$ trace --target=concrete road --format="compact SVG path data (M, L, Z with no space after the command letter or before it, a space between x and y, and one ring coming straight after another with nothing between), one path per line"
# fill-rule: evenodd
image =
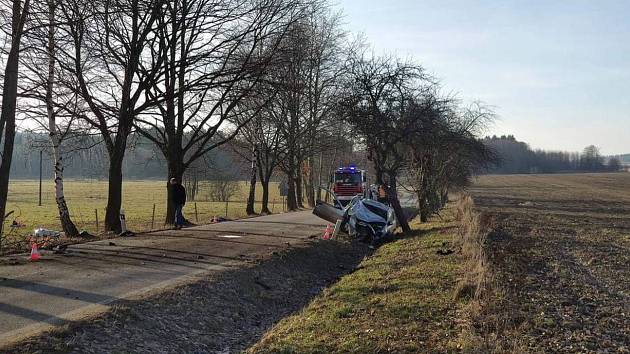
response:
M174 231L165 231L132 237L93 242L69 247L66 255L57 255L44 251L42 261L12 265L0 265L0 346L7 345L27 336L33 335L69 320L78 320L107 310L109 304L117 300L139 298L153 292L188 281L202 274L237 266L244 261L303 242L310 237L321 234L325 225L324 221L312 215L310 211L279 214L197 227ZM25 254L17 257L24 260Z

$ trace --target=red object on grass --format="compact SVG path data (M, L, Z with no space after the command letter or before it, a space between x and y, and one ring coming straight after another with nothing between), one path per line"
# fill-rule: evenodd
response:
M31 253L29 259L29 261L36 261L40 259L41 257L41 255L38 250L37 245L38 244L34 243L32 245Z

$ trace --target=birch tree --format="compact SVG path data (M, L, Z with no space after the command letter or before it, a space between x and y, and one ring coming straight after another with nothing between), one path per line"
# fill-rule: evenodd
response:
M63 141L71 136L77 122L77 115L79 104L77 95L59 85L57 63L57 27L61 25L57 21L57 11L60 0L48 0L33 5L33 20L36 25L28 34L26 38L29 48L22 57L23 66L25 71L21 86L21 97L25 98L25 103L21 110L24 116L32 122L36 122L46 134L52 147L52 154L55 197L62 230L69 237L77 237L79 233L71 217L64 193L64 153L62 149ZM43 66L48 70L40 70Z

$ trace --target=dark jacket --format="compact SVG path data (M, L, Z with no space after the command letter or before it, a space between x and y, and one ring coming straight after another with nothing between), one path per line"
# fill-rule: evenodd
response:
M176 205L185 205L186 201L186 192L184 187L180 184L176 184L170 186L172 189L172 202Z

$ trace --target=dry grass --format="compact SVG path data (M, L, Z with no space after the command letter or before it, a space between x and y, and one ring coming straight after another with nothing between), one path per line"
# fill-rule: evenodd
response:
M413 223L414 234L383 245L371 256L363 261L355 271L343 278L312 301L305 309L283 320L265 335L249 352L254 353L439 353L456 351L458 347L458 310L469 302L467 298L455 299L453 295L458 283L458 278L463 276L464 259L458 251L458 228L455 219L455 210L452 206L427 223Z
M60 230L58 214L54 193L54 184L50 181L43 181L42 206L38 206L38 198L39 182L31 180L11 180L7 204L7 211L15 211L6 221L5 227L6 237L3 242L7 252L29 249L24 237L35 228L42 227L54 230ZM164 181L146 180L124 181L123 186L123 203L122 207L125 211L128 229L138 232L164 228L166 210L166 185ZM103 231L103 223L107 201L107 182L94 180L74 180L70 179L65 181L65 191L67 203L73 220L79 229L95 234ZM184 208L184 213L189 220L201 224L208 223L213 215L226 216L226 202L212 202L208 198L208 189L206 183L202 181L196 201L189 201ZM246 198L248 188L245 182L240 182L240 189L227 205L227 218L240 218L245 216ZM279 195L277 183L271 183L270 188L270 207L276 213L282 211L282 199ZM15 219L27 226L15 229L7 227ZM262 190L258 187L256 200L262 200ZM98 212L99 230L96 226L96 216ZM256 202L256 210L260 210L260 202ZM155 204L155 218L153 223L153 208Z
M458 200L456 206L457 214L459 225L459 240L464 261L464 272L459 282L455 295L456 298L471 298L477 300L481 297L483 291L489 283L491 278L489 270L485 247L488 230L487 225L482 225L482 216L475 209L473 199L468 195L463 195Z

